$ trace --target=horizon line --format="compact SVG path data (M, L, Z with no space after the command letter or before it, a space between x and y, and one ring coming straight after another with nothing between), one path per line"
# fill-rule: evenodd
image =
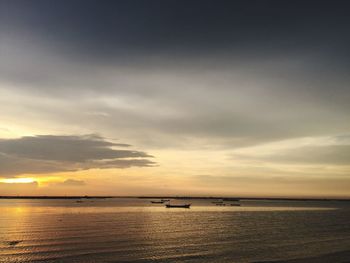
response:
M350 197L343 197L339 198L325 197L324 198L318 197L259 197L253 196L249 197L231 196L197 196L175 195L142 195L138 196L132 195L122 195L118 196L110 195L51 195L53 196L47 195L5 195L0 197L0 199L85 199L100 199L123 198L128 198L151 199L159 199L163 198L182 199L227 199L250 200L275 200L298 201L350 201Z

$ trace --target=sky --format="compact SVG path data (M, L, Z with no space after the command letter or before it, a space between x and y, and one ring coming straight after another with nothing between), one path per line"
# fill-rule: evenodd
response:
M177 0L100 1L82 0L0 0L0 195L165 195L350 198L350 31L349 3L345 1L303 1L239 0L235 1Z

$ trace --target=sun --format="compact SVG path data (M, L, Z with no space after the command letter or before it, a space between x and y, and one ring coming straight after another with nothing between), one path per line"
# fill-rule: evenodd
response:
M0 179L0 182L5 183L33 183L36 181L32 178L10 178L8 179Z

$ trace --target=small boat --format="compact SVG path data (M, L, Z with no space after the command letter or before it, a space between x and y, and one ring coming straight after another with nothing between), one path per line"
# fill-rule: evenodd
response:
M84 201L80 200L77 200L76 203L82 203Z
M166 204L166 208L190 208L191 204L177 204L179 205Z
M150 201L151 203L156 204L162 204L165 202L163 201Z
M161 201L166 202L170 202L170 199L161 199Z
M229 205L233 206L241 206L241 204L237 203L234 203Z
M216 203L216 206L226 206L226 204L224 203Z
M18 244L22 242L23 241L18 241L20 240L16 241L18 240L14 241L10 241L9 240L8 245L12 246L16 246Z
M224 202L222 201L214 201L211 203L216 204L222 204Z

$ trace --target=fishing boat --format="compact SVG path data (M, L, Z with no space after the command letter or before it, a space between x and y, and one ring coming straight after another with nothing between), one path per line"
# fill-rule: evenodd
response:
M166 204L166 208L190 208L191 204L175 204L177 205L170 204Z
M162 201L150 201L151 203L156 204L162 204L165 202L161 200Z

